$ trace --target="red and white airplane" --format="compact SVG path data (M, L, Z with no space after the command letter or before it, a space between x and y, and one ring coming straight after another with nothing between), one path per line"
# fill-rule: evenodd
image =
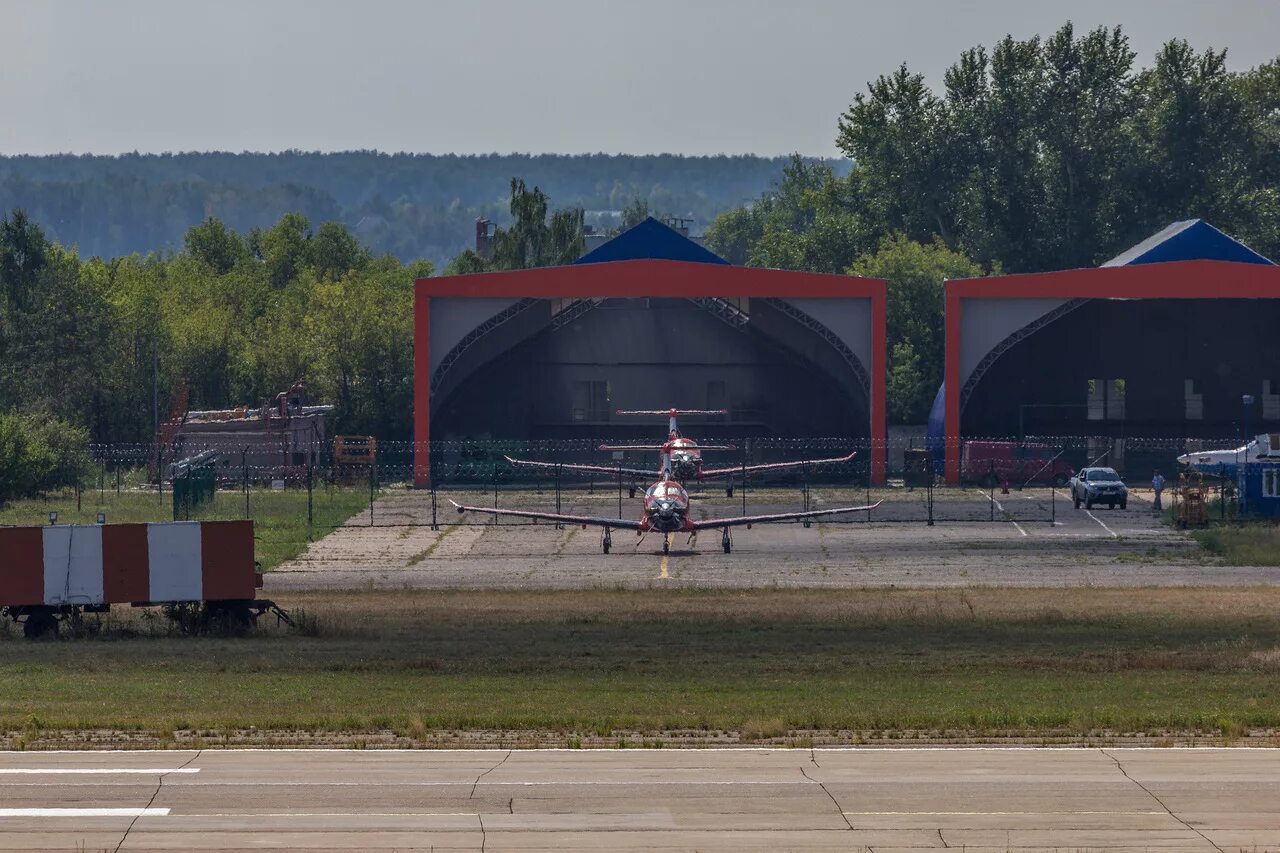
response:
M674 479L681 483L699 482L709 479L728 478L740 474L750 474L767 471L773 472L815 465L847 463L853 460L856 452L840 457L705 469L701 451L731 451L737 449L735 445L698 445L695 440L682 436L678 426L678 415L728 415L727 410L669 410L618 410L616 414L622 416L642 415L653 416L665 416L669 417L668 436L666 442L660 445L600 445L600 451L637 451L648 450L669 453L671 472ZM543 462L517 459L507 456L507 462L516 466L552 469L558 466L560 470L607 474L624 474L630 476L650 476L650 471L614 466ZM733 486L731 482L725 486L726 496L733 497Z
M745 516L736 516L697 520L690 517L690 498L686 490L673 476L671 465L671 442L662 446L662 468L656 481L646 489L643 499L643 512L638 520L589 516L579 516L533 511L465 506L450 500L459 513L473 512L496 516L510 516L603 528L601 543L603 552L609 553L612 542L611 533L612 529L629 529L641 536L651 531L663 534L663 554L669 553L671 533L690 533L690 542L694 542L700 529L722 529L722 547L725 554L731 551L730 527L751 526L757 523L790 520L805 520L818 517L873 510L880 502L868 505Z

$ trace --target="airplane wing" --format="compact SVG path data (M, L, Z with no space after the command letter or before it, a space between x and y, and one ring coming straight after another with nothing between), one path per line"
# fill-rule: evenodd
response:
M802 467L809 465L838 464L852 461L856 455L856 451L845 456L832 458L792 461L744 466L747 474L764 471L776 471ZM702 478L730 476L741 473L745 470L742 466L711 469L703 469Z
M605 445L598 446L599 451L663 451L667 449L666 445ZM730 451L738 449L736 445L699 445L688 449L700 451Z
M461 505L449 499L459 513L473 512L496 516L510 516L570 524L576 524L609 528L638 530L641 526L639 520L569 515L487 507L476 507Z
M532 467L553 470L558 466L563 471L573 471L616 475L619 471L619 467L571 463L558 463L515 459L508 456L503 456L509 463L515 466ZM623 467L620 472L625 475L653 478L656 472L652 469L638 469Z
M827 509L780 513L751 516L743 516L701 520L693 522L694 529L705 529L722 528L777 521L794 520L873 510L880 505L880 500L874 504L861 506L831 508Z

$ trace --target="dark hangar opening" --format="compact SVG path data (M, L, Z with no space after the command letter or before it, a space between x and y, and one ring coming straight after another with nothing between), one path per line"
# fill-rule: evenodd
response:
M961 430L966 437L1059 435L1166 438L1219 438L1236 436L1242 425L1242 395L1249 394L1259 399L1249 429L1256 432L1280 429L1280 299L1143 299L1139 300L1088 300L1010 347L987 370L962 401Z
M655 299L605 299L562 324L551 323L498 353L463 376L449 376L432 410L432 436L440 440L495 439L542 440L569 439L654 439L665 426L653 420L615 417L615 409L686 407L730 410L726 418L688 419L689 430L700 438L739 438L751 436L868 438L869 402L865 381L828 342L769 300L752 300L740 310L723 300ZM546 304L529 310L552 311Z

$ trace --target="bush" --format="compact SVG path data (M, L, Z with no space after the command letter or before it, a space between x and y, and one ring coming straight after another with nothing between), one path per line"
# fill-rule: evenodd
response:
M78 485L83 482L89 467L87 432L57 418L35 415L0 414L0 502L17 498L30 497L54 489Z

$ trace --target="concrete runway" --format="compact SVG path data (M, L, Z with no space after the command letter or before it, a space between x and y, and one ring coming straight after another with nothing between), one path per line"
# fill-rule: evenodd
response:
M0 850L565 850L928 850L960 847L967 851L1136 849L1165 851L1280 850L1280 750L923 749L608 751L264 751L0 753Z

